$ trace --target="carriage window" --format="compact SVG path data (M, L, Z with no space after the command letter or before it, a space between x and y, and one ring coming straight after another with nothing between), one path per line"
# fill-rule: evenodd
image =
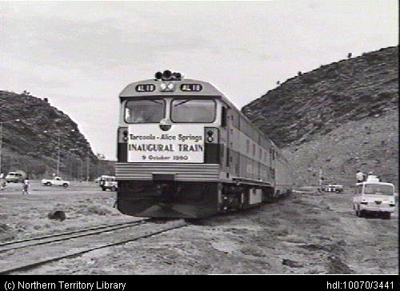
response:
M131 100L126 103L125 112L125 121L128 123L156 123L160 122L160 120L164 118L165 104L164 100Z
M209 123L214 122L215 118L216 108L216 103L212 100L207 100L185 99L173 99L171 108L171 120L174 122L186 122L205 123Z

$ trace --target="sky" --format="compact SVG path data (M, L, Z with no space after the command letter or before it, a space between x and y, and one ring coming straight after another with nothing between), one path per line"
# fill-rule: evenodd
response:
M153 77L155 72L167 69L183 73L187 78L210 82L222 91L239 108L258 98L298 72L307 72L326 64L345 59L350 52L356 57L363 53L398 44L398 8L396 0L317 0L313 1L277 0L273 1L202 1L194 2L184 1L138 2L134 1L114 2L109 1L93 2L84 1L72 2L0 2L0 89L19 93L25 90L40 98L48 98L50 103L71 117L90 143L95 153L102 153L109 159L116 160L116 131L118 124L118 95L129 83Z

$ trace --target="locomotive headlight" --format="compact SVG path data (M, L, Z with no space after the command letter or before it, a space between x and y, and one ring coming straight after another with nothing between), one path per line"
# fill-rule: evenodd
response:
M128 132L129 131L125 130L123 132L123 141L126 142L128 141Z
M175 91L175 85L172 83L161 83L160 86L160 90L164 92L171 92Z
M206 135L207 133L206 141L210 143L214 141L214 137L213 139L214 132L211 130L207 130Z
M207 143L218 143L219 141L218 142L219 135L218 128L205 128L205 139Z
M118 130L118 142L121 143L126 143L128 140L128 128L124 127L120 127Z

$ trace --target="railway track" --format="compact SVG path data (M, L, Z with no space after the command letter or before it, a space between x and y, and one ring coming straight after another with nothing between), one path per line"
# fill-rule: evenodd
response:
M90 228L83 229L74 231L59 233L57 234L38 237L27 239L8 242L0 244L0 253L4 252L28 247L33 246L46 244L54 242L67 240L75 238L81 237L98 234L105 232L126 228L138 225L146 222L149 219L145 219L137 221L106 225Z
M137 221L107 225L78 230L39 237L9 242L0 244L0 275L9 274L16 272L25 271L31 269L64 259L76 257L89 252L111 247L151 237L168 231L186 226L186 222L180 221L162 224L152 224L152 228L145 228L153 219L143 219ZM45 245L46 249L41 248ZM141 226L145 226L144 230ZM132 229L136 230L133 233Z

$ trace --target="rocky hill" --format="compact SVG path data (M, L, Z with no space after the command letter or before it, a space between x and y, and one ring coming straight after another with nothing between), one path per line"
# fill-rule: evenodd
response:
M307 73L299 72L297 76L288 80L258 99L243 107L242 111L263 131L280 146L284 148L286 153L290 158L295 169L297 184L316 184L319 169L321 169L326 179L336 183L342 183L351 185L354 181L355 171L359 169L365 172L374 171L387 181L397 182L398 172L397 168L398 162L397 132L398 117L397 113L398 91L398 47L391 47L327 65Z
M58 156L58 152L60 152L60 172L64 177L75 178L86 178L87 170L89 164L89 172L91 176L95 176L100 163L97 157L92 151L90 145L78 128L77 124L73 121L65 114L56 108L50 105L47 99L42 99L29 95L29 93L20 94L4 91L0 91L0 122L4 122L3 125L2 168L3 172L13 171L18 169L26 171L32 178L39 177L48 176L56 172Z

